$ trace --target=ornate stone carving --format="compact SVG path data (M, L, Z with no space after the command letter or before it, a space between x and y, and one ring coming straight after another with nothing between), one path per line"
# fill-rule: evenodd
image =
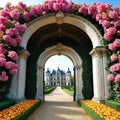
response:
M41 70L45 68L42 66L37 66L39 70Z
M100 56L101 57L102 57L104 53L105 55L107 51L108 50L103 47L104 46L99 46L95 48L94 48L89 54L94 57Z
M63 44L62 43L58 43L55 48L56 52L57 50L58 55L61 55L61 51L63 50Z
M75 65L74 68L76 69L80 69L82 67L79 65Z
M56 20L57 24L61 25L63 23L64 19L64 13L60 11L56 14Z
M21 57L28 58L26 57L30 56L30 53L26 50L22 50L18 52Z

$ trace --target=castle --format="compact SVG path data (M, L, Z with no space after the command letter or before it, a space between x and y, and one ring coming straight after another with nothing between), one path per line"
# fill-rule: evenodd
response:
M48 67L47 70L45 72L45 76L44 80L45 82L45 86L71 86L71 70L70 72L69 67L67 71L68 72L66 72L62 70L60 70L59 66L57 70L54 70L53 68L52 73L49 69Z

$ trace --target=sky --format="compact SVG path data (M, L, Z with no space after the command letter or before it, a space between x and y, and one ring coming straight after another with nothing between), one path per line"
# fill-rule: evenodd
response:
M21 1L29 6L29 5L33 5L43 3L44 0L1 0L0 5L0 7L3 7L7 2L11 2L13 6L14 5L18 5L16 4ZM108 3L113 4L111 5L120 7L120 0L72 0L73 2L78 4L81 3L92 4L93 2L97 2ZM66 0L68 1L70 0Z
M62 70L66 72L67 72L68 68L69 68L73 76L73 64L71 60L67 57L63 55L57 56L59 55L56 55L51 57L46 61L45 68L45 69L49 68L51 72L53 69L57 70L59 66L60 70Z
M67 71L68 67L69 67L73 75L73 65L72 61L68 58L62 55L60 56L55 55L55 56L52 57L47 60L45 65L45 69L50 68L50 70L54 69L57 70L58 68L58 67L62 70L63 70ZM0 7L4 7L7 2L11 2L12 5L17 5L19 1L20 2L21 1L27 5L27 6L39 4L43 3L44 0L2 0L0 3ZM107 4L105 3L109 3L113 5L113 7L118 6L116 7L120 7L120 0L72 0L73 2L77 4L81 4L85 3L87 4L91 4L95 2L101 2ZM70 0L66 0L68 1Z

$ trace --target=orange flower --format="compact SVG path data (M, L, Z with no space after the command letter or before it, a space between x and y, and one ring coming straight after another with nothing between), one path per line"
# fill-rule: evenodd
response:
M92 100L81 100L82 104L83 103L95 112L102 118L105 120L120 120L120 112L113 109L105 105Z
M27 100L23 101L12 106L0 112L0 120L12 120L19 115L27 110L39 101L40 100Z

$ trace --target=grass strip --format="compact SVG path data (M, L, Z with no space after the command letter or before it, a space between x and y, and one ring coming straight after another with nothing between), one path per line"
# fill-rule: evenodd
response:
M105 103L106 105L118 111L120 111L120 103L116 102L112 100L106 100Z

